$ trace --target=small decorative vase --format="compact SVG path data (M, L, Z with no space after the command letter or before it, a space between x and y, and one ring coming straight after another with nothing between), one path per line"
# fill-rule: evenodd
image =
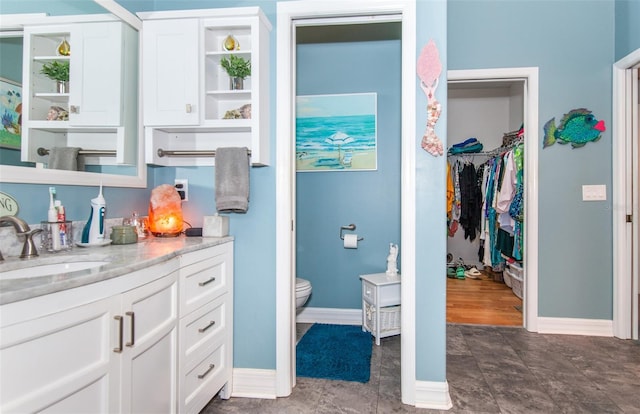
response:
M243 83L244 79L239 77L230 77L230 89L233 90L242 90L243 88Z
M58 80L56 84L57 86L57 93L64 94L64 93L68 93L68 81L60 81Z
M65 37L64 39L58 46L57 51L58 55L63 56L70 56L70 46Z
M231 34L229 34L223 41L222 45L223 49L223 50L228 51L238 50L240 49L240 45L236 38Z

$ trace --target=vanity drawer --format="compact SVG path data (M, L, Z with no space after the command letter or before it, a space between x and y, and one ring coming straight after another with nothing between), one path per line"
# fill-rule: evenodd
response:
M185 365L185 371L181 373L182 377L180 393L180 412L191 413L198 413L216 394L227 382L230 377L230 368L226 362L226 352L228 352L226 342L216 342L213 347L209 347L203 350L208 352L198 352L198 358L191 363Z
M225 244L198 252L186 255L181 258L182 267L180 273L180 317L186 315L230 290L230 284L233 258L232 249ZM207 258L202 258L205 253Z
M201 347L224 336L226 332L227 310L227 295L223 295L217 299L193 312L181 319L179 324L180 334L180 358L184 358L183 361L187 363L192 355Z

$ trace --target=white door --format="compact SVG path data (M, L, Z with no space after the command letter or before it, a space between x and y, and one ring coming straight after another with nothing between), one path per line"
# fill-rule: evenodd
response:
M631 83L630 87L631 101L635 107L631 111L631 131L632 135L631 140L634 148L632 149L633 159L630 175L632 176L633 182L630 195L633 201L632 214L633 231L632 240L632 249L633 253L631 257L632 262L630 266L632 270L631 275L631 302L632 306L631 313L632 329L631 327L632 338L638 339L640 330L640 291L638 287L640 270L640 80L639 82L640 72L638 68L631 70Z
M117 394L117 388L112 388L119 378L119 358L111 351L114 346L114 316L118 308L118 303L113 297L3 328L0 332L0 391L1 398L0 411L6 413L15 412L82 413L105 413L118 411L117 401L110 397Z
M72 29L73 48L70 69L70 116L70 121L73 126L119 126L121 122L121 112L123 107L121 103L123 93L122 74L123 33L122 28L123 23L117 22L109 22L97 23L75 24Z
M122 413L168 413L177 411L177 321L178 317L177 302L177 271L165 277L123 294L121 315L124 319L121 386Z
M142 41L142 52L144 65L143 72L144 126L181 125L195 125L199 123L198 93L199 77L199 19L176 19L174 20L149 20L143 22Z

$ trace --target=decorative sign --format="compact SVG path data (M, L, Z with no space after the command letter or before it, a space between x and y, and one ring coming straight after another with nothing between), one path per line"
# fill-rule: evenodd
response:
M338 171L377 170L377 93L356 93L354 94L320 95L298 96L296 102L296 168L298 172L325 171Z
M16 216L18 212L19 208L18 202L11 196L5 193L0 192L0 216Z
M438 156L443 155L443 144L435 132L435 125L439 118L442 110L441 105L435 97L435 93L438 85L439 79L442 69L442 65L439 56L439 52L432 38L423 49L417 63L417 72L421 81L420 85L428 99L427 110L427 126L421 142L421 147L426 151L434 156Z
M550 146L557 142L560 144L565 144L570 143L573 148L579 148L584 146L589 142L593 142L598 141L601 137L601 133L606 130L604 121L596 119L590 110L582 108L572 110L563 116L558 126L556 127L555 118L550 119L544 126L544 134L543 148Z
M21 149L21 124L22 104L21 85L13 81L0 77L0 117L1 121L0 128L0 147L12 149Z

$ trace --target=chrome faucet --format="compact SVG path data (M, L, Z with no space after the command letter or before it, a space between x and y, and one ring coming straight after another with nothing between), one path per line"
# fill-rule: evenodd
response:
M38 253L34 242L32 238L34 234L40 233L43 229L35 229L31 230L28 224L23 220L15 216L0 216L0 226L4 226L8 224L12 224L18 236L22 235L25 236L22 252L19 258L28 258L38 256ZM0 252L0 261L5 259Z

